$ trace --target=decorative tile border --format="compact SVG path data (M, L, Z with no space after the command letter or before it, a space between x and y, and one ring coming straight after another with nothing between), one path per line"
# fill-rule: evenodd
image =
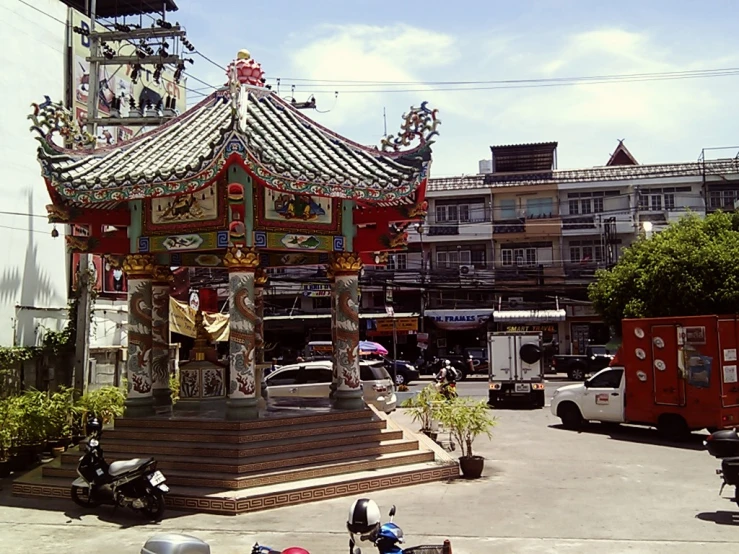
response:
M310 486L299 490L261 495L234 499L230 498L186 495L174 493L165 497L166 505L173 509L231 515L248 512L252 512L334 498L357 495L378 490L459 478L459 465L455 463L372 478L357 479L341 483L319 486ZM69 498L69 488L57 485L31 484L15 481L12 486L12 494L16 496L51 498Z

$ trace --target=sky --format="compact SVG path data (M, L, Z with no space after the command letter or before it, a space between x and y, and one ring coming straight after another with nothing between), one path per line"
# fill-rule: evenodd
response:
M434 149L432 178L477 173L479 160L491 158L490 145L558 141L558 167L564 169L604 165L621 138L640 164L696 161L704 148L727 147L706 152L706 158L735 156L739 151L737 132L737 88L739 84L739 35L735 30L736 8L735 0L628 0L603 2L592 0L457 0L395 1L334 0L265 2L230 0L176 0L180 10L169 17L185 26L193 46L218 65L226 66L243 47L261 64L270 85L284 97L304 101L314 94L318 109L305 114L350 139L367 145L379 145L386 121L388 133L398 133L403 113L424 101L438 110L442 122ZM738 67L736 74L711 78L589 84L579 81L569 86L541 86L541 79L554 79L703 70ZM224 70L197 55L190 74L213 86L225 83ZM454 81L488 81L466 87L479 90L447 90L458 86L429 84ZM187 87L206 93L213 90L191 78ZM514 80L539 80L535 87L499 83Z

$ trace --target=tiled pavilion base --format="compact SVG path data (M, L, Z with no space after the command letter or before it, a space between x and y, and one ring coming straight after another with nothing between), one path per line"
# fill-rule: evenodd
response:
M459 475L458 462L424 436L415 435L372 408L359 411L336 412L318 404L300 409L273 407L257 421L233 422L221 420L217 412L191 417L156 417L141 419L118 418L115 428L104 432L102 442L107 461L137 457L154 457L172 489L166 500L170 508L224 514L236 514L304 503L329 498L358 495L366 492L454 478ZM69 498L71 481L75 478L79 451L71 449L61 457L18 478L13 484L13 495Z

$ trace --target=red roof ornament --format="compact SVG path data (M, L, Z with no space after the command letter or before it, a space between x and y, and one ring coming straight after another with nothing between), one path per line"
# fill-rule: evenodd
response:
M226 72L229 79L235 78L240 85L264 86L263 78L264 74L260 64L252 58L248 50L243 49L238 52L236 59L229 64Z

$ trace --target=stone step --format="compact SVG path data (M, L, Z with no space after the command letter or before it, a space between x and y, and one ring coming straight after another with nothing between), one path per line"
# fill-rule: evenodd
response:
M174 470L195 473L207 473L247 475L286 468L328 463L338 463L366 457L392 453L414 451L420 447L417 440L396 439L374 443L362 443L303 450L296 456L285 457L285 453L226 460L218 457L199 457L172 455L156 456L157 468L168 474L169 470ZM49 468L50 474L69 476L75 474L79 457L63 456L60 469ZM106 454L108 463L130 457L125 455Z
M293 409L288 410L271 412L265 417L251 421L239 421L205 420L195 417L181 417L175 416L168 418L130 418L122 417L116 418L115 427L119 429L124 428L147 429L175 429L179 431L184 429L216 431L253 431L283 427L293 427L297 424L302 425L317 423L322 424L329 422L343 422L373 419L373 412L366 408L361 410L341 411L332 411L328 413L317 413L313 415L307 415L301 411Z
M316 436L296 437L288 439L254 442L244 446L227 444L210 444L182 443L170 441L132 440L109 440L109 436L104 437L103 446L106 456L117 454L117 458L130 457L171 455L204 457L215 456L222 458L242 458L280 453L299 452L307 448L315 449L354 444L373 443L404 438L401 430L378 429L369 429L352 432L343 432ZM63 453L63 458L71 458L76 463L84 448L80 448Z
M202 471L167 469L158 464L158 468L163 471L170 485L198 487L220 490L233 490L278 483L283 483L329 475L339 475L358 471L433 461L434 455L429 451L402 451L361 457L357 456L350 460L335 461L307 466L270 470L247 475L239 475L227 473L213 473ZM75 468L53 464L49 464L43 467L42 474L43 478L66 478L70 484L77 476Z
M264 429L259 429L246 431L230 430L189 429L181 431L164 429L150 430L135 428L118 427L114 429L104 431L101 440L107 443L119 440L138 440L172 442L192 442L234 444L241 444L290 439L301 437L328 435L336 432L337 427L343 432L357 432L370 429L385 429L387 425L385 420L368 420L362 421L341 423L339 427L335 422L297 425L271 431Z
M428 461L398 465L368 467L364 469L359 464L355 464L351 473L328 473L295 481L274 481L268 484L256 485L245 490L215 491L198 487L177 485L170 481L171 491L165 498L167 509L234 515L340 497L359 497L375 491L456 478L460 474L457 463L448 460L443 463ZM39 467L13 481L12 492L14 496L35 497L44 502L51 498L70 499L70 480L66 478L42 477Z

